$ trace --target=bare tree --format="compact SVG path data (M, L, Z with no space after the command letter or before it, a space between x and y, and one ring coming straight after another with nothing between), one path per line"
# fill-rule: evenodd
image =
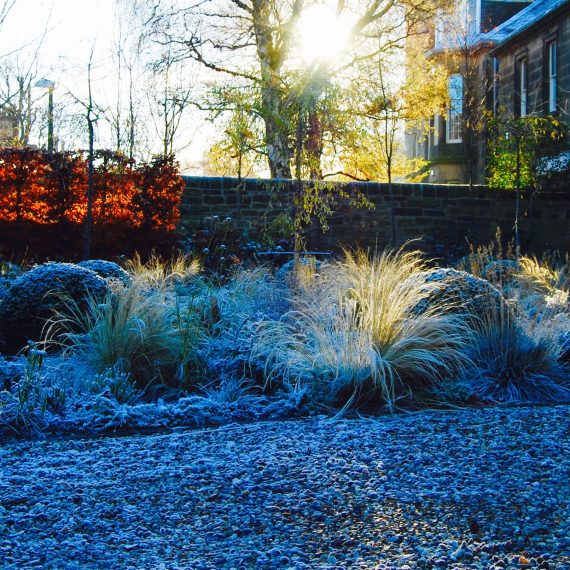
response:
M151 154L171 155L186 148L191 143L191 134L181 138L189 108L195 104L196 94L194 78L187 65L183 64L174 57L173 46L155 44L149 40L149 27L157 7L152 3L127 0L118 0L117 5L118 34L114 56L117 72L121 77L122 88L118 93L114 111L111 115L111 121L116 140L131 158L136 154L147 158ZM151 140L160 141L160 150Z
M149 89L147 95L151 116L154 124L156 133L161 143L161 154L166 157L171 155L188 145L190 141L188 140L180 146L175 144L186 111L194 102L194 87L191 80L173 56L170 45L166 47L160 58L160 62L152 65Z
M291 164L294 152L297 127L296 112L299 108L296 97L306 89L298 89L299 47L296 27L304 9L314 4L312 0L204 0L185 7L163 0L157 0L149 19L155 31L154 41L172 48L174 60L192 59L210 70L254 84L260 90L262 104L261 111L265 127L265 141L269 166L273 177L291 178ZM426 12L431 12L438 0L339 0L335 9L339 18L348 13L359 15L350 20L350 46L346 54L334 60L316 62L305 76L311 88L313 102L318 102L326 83L315 83L314 77L338 77L353 67L358 60L378 54L378 50L387 51L399 44L408 32L410 19L425 17ZM317 143L320 138L318 116L308 108L310 127L314 135L306 140ZM318 153L320 149L316 143L314 150Z
M16 3L16 0L3 0L0 4L0 28L2 27L9 14L13 8Z
M144 42L145 36L137 25L133 5L126 2L118 2L116 6L115 19L116 25L112 57L116 75L116 94L114 104L107 110L107 119L112 129L115 149L132 159L136 156L147 156L148 137L142 118L148 102L140 86L146 83L146 72L144 60Z
M32 89L37 73L35 69L24 69L19 67L18 62L14 65L9 63L2 66L2 82L0 86L1 109L5 119L11 123L12 131L12 139L5 141L11 146L23 147L28 144L31 130L36 116L32 96Z
M80 110L78 115L81 119L80 127L83 134L87 130L87 152L88 174L87 201L87 208L84 226L84 230L83 259L90 259L93 231L93 208L94 198L95 150L96 127L99 121L105 116L106 108L97 104L94 97L93 84L94 83L93 74L94 70L99 66L95 59L95 41L92 45L87 63L85 67L86 79L86 92L84 96L79 96L70 92L68 94L74 103Z
M9 145L22 147L28 145L31 132L37 117L36 104L40 96L34 95L32 90L39 75L39 65L41 51L48 28L47 22L42 34L31 43L25 46L16 46L13 52L0 58L0 110L6 120L11 122L12 130L11 140L6 141ZM12 0L0 5L0 28L16 0Z

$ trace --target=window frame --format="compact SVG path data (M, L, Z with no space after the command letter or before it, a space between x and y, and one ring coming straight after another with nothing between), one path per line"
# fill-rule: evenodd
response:
M500 59L495 55L492 60L492 112L495 117L498 113L499 107L500 85Z
M451 144L463 143L463 110L464 88L464 80L462 75L458 73L450 74L448 81L448 91L450 99L450 104L447 112L446 121L446 143ZM459 92L459 86L453 87L452 83L456 78L460 78L460 85L461 97L453 97L452 88ZM453 110L458 101L459 103L459 109L455 111Z
M558 109L558 42L556 37L555 37L548 40L546 44L546 52L547 56L546 67L546 76L547 80L546 91L546 110L548 114L556 113Z
M528 116L528 58L526 54L519 57L515 60L515 116L522 118Z

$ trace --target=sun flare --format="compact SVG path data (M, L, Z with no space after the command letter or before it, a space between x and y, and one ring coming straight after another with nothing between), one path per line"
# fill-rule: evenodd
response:
M331 60L338 56L347 46L351 31L352 23L349 17L342 15L338 15L329 6L322 4L316 4L307 8L300 17L298 28L300 44L303 59L310 63L320 60Z

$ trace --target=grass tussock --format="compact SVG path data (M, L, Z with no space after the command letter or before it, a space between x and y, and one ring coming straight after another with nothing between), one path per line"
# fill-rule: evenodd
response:
M570 264L568 261L560 267L556 268L546 262L540 263L536 257L532 256L525 256L520 259L520 264L521 270L516 276L519 282L531 290L534 290L546 296L555 296L564 297L567 303L570 292Z
M132 259L125 261L125 269L134 276L139 283L144 283L151 288L158 289L171 287L177 284L185 284L199 273L200 267L198 260L189 258L181 253L169 260L165 260L153 253L147 261L143 262L139 254L136 252Z
M52 369L46 371L45 361L48 354L35 343L30 342L23 352L20 371L0 391L0 437L3 432L17 434L39 435L46 424L46 414L61 415L65 407L67 398L71 387L68 379Z
M562 328L561 333L569 330L567 322L570 318L570 264L567 258L565 263L546 261L540 261L535 257L526 256L521 258L520 269L515 275L515 286L505 292L513 298L517 305L526 315L532 318L550 322L552 327Z
M56 314L50 321L46 336L61 345L68 351L79 354L86 363L101 373L111 369L119 369L130 376L139 389L157 381L172 386L179 386L189 381L194 360L201 337L201 321L194 307L183 308L162 288L148 290L148 281L144 278L138 278L130 286L107 296L103 303L91 297L86 311L81 311L75 303L67 301L64 309Z
M264 266L251 269L238 269L226 283L218 287L211 285L201 294L204 301L204 320L206 333L201 353L207 366L209 376L212 384L221 388L224 379L232 378L238 382L245 378L255 380L257 384L263 383L261 365L253 362L250 356L257 332L258 323L264 321L275 321L284 313L287 302L283 285L275 281Z
M423 282L408 279L426 268L418 253L400 251L386 252L369 259L364 253L346 254L344 261L322 269L304 303L298 301L297 310L287 314L280 321L263 323L259 329L254 355L265 360L268 381L281 380L297 387L306 386L320 399L345 405L378 399L391 410L401 398L420 398L425 389L442 381L463 367L466 341L465 328L458 317L447 315L438 306L431 306L424 314L415 315L412 310L431 291Z
M489 311L485 317L481 319L475 329L473 341L469 346L469 355L475 366L468 372L465 383L471 395L480 401L498 403L512 403L559 402L570 401L570 371L559 362L558 357L561 349L556 335L547 333L544 327L533 327L516 317L509 311Z

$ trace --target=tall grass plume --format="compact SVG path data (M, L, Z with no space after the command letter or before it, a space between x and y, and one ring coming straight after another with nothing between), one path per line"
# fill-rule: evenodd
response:
M296 386L309 386L318 396L336 404L347 405L380 399L382 404L393 410L399 399L421 398L426 389L458 373L465 361L466 329L459 317L445 314L443 308L432 305L422 314L414 314L413 308L432 291L425 283L408 279L426 268L418 253L399 250L381 253L370 260L364 253L346 254L344 261L322 269L304 303L300 300L296 311L291 312L278 322L266 322L260 326L254 353L256 357L265 359L268 381L280 380Z

